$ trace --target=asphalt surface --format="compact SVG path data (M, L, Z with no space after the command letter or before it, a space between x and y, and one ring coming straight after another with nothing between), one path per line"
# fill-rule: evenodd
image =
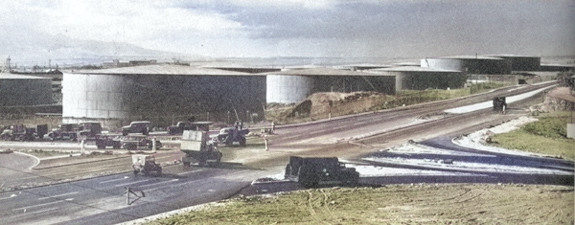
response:
M299 185L289 182L279 182L249 186L252 181L263 176L268 176L278 169L262 170L249 168L241 165L231 165L221 168L172 166L164 168L164 174L160 177L149 177L135 176L131 173L124 173L41 187L0 193L0 224L114 224L194 205L221 200L241 193L250 194L293 190L299 189ZM305 140L337 136L336 140L327 138L324 143L336 143L338 138L369 137L390 131L407 130L400 133L402 138L415 135L412 130L395 127L397 124L406 123L402 120L411 120L415 117L441 111L448 108L491 99L501 92L496 92L471 100L467 98L452 104L443 103L423 104L394 111L370 113L304 125L289 126L278 128L276 137L272 140L271 151L280 152L288 148L306 146ZM360 178L362 183L376 185L394 183L446 182L454 181L440 176L422 178L405 176L392 178L378 177ZM17 165L1 162L4 167L15 166L13 169L0 170L6 178L25 177L30 175L25 171L36 162L22 161ZM499 179L491 174L485 176L461 177L460 182L483 182L514 181L503 176ZM519 158L507 161L508 155L494 163L510 163L514 160L526 164L530 163L529 159ZM445 141L439 138L437 142L432 140L423 144L450 147ZM556 178L535 178L531 179L543 183L556 183ZM570 166L563 162L553 161L544 161L551 166ZM9 162L18 160L10 157L19 157L14 154L8 154L10 158L0 155L0 159ZM422 124L411 129L429 129L437 124ZM471 120L472 116L458 116L458 121ZM383 142L379 139L371 138L371 142ZM127 195L128 186L133 192Z

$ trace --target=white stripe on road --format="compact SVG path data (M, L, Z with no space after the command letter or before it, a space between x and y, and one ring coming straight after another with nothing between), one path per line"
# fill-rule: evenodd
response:
M146 185L139 186L140 188L145 187L153 186L155 185L168 183L172 182L179 181L179 179L174 179L170 180L157 183L150 184Z
M11 210L14 211L25 210L30 208L41 207L43 206L55 204L66 201L71 201L74 199L72 198L68 198L70 199L61 200L53 202L41 204L29 206L15 209Z
M111 180L100 182L99 181L100 184L114 182L114 181L118 181L123 180L128 178L128 176L124 176L126 177Z
M0 198L0 200L8 199L18 196L15 194L13 194L7 197Z
M134 182L121 184L115 185L117 187L129 185L139 183L149 181L147 180L141 180L143 181L138 181Z
M51 198L55 198L63 196L72 195L79 193L77 192L72 192L68 193L58 195L50 196L49 196L41 198L37 199L39 200L42 200Z

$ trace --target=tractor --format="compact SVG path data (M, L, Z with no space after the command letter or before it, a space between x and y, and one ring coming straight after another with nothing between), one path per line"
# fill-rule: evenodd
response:
M161 165L155 162L155 160L154 156L150 155L136 154L137 155L132 155L132 163L133 161L132 168L134 169L133 173L137 176L141 171L146 176L150 175L150 173L154 172L157 176L161 176L162 174L162 169Z

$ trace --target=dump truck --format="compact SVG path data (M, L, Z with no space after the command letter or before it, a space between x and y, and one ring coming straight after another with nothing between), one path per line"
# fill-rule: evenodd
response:
M140 172L147 176L151 173L156 173L157 176L161 176L162 172L162 168L160 164L156 163L155 160L154 156L150 155L138 154L134 154L136 155L132 155L132 162L133 162L132 166L134 175L136 175L137 176Z
M205 166L209 164L213 164L216 165L220 163L223 154L218 150L216 146L213 142L209 141L209 126L212 122L193 122L196 126L197 130L184 130L182 136L180 150L186 154L181 160L184 166L189 166L193 163L197 162L199 166Z
M353 168L346 168L345 164L339 161L337 157L309 157L291 156L285 170L285 178L299 183L304 187L308 188L327 184L341 184L356 185L359 181L359 173Z

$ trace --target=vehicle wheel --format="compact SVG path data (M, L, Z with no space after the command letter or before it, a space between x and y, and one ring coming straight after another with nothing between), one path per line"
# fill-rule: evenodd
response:
M191 165L190 162L183 162L183 165L187 167L189 167Z
M247 139L243 138L241 139L240 140L240 146L242 147L246 147L246 140Z
M198 165L202 167L206 166L207 162L206 160L200 160L198 164Z
M97 147L99 149L105 149L106 146L101 144L98 144Z
M134 170L133 172L135 176L137 176L139 172L138 170Z
M162 169L160 168L157 172L157 174L158 176L162 176Z

